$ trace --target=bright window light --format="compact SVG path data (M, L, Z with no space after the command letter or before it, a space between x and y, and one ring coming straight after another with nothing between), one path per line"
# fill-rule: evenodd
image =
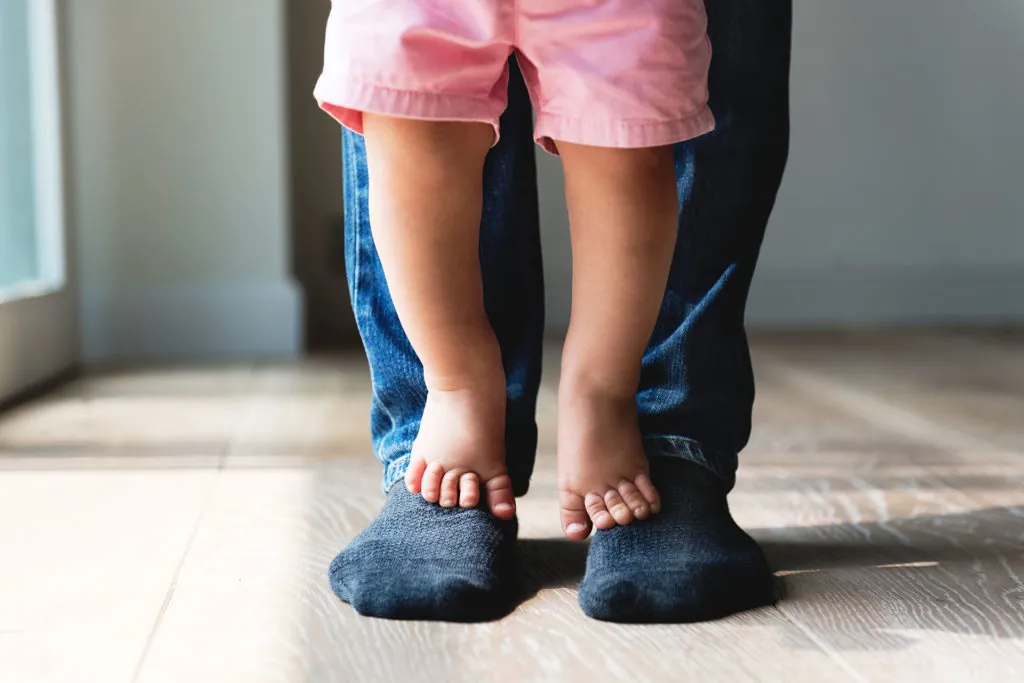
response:
M54 0L0 0L0 302L60 289L64 280L64 224L56 21Z

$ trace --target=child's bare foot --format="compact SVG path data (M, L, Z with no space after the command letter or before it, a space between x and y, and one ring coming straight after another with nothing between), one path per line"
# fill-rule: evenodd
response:
M405 480L406 487L412 494L420 493L426 501L446 507L475 508L481 501L481 494L485 491L488 508L498 518L508 520L515 517L515 502L511 480L506 471L504 444L505 400L505 380L503 373L482 388L454 388L434 389L429 392L419 433L412 450L412 456Z
M582 541L590 535L592 525L604 530L645 518L660 511L660 499L650 479L648 461L642 449L634 396L615 397L587 391L577 391L563 383L559 401L558 452L559 495L563 533L571 540Z

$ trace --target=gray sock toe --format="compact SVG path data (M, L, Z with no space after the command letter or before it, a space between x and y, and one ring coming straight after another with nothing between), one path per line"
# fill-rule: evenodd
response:
M620 622L688 622L709 620L776 602L772 574L759 545L733 521L726 502L727 488L719 478L700 466L679 458L653 458L651 475L662 499L662 511L642 522L597 532L591 542L586 572L579 591L579 602L585 614L597 619Z
M502 521L490 514L484 506L469 510L440 508L409 492L399 483L392 487L381 514L333 559L329 572L331 585L337 596L366 616L400 619L422 619L467 622L499 618L511 610L516 598L515 563L516 521Z

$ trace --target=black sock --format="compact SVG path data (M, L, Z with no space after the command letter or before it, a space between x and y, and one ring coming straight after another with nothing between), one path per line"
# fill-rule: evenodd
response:
M465 622L496 619L511 611L516 600L515 565L516 521L502 521L490 514L483 502L477 509L442 508L408 492L400 481L391 488L385 506L378 517L335 557L330 566L330 582L335 593L362 615L398 619L422 619Z
M726 501L727 488L721 480L705 468L681 458L652 458L650 475L662 499L662 511L644 521L597 532L591 542L585 575L579 590L579 602L584 612L592 618L618 622L689 622L715 619L740 611L776 602L772 574L759 545L732 520Z

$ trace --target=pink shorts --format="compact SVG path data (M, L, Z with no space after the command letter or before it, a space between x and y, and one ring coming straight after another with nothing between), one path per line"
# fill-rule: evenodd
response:
M711 57L703 0L334 0L327 30L325 68L314 93L323 108L348 128L361 133L363 112L418 119L486 122L494 127L497 139L500 115L507 105L508 57L515 53L537 114L535 137L549 152L557 153L553 140L605 147L630 148L660 146L695 137L714 129L714 119L708 107L707 76Z

